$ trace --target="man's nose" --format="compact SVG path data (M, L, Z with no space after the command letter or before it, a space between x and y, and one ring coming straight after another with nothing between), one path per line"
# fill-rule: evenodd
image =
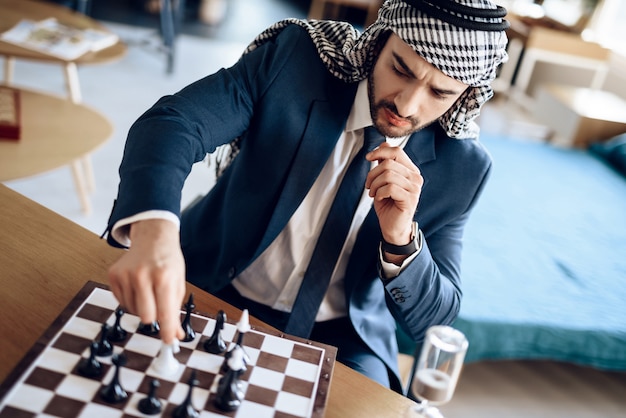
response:
M395 98L394 103L400 116L405 118L419 115L421 107L422 107L427 99L425 89L418 87L407 89L405 89L398 94Z

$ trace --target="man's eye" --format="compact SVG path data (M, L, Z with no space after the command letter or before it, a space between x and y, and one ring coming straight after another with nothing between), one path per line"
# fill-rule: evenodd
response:
M400 76L405 77L408 75L396 66L395 65L391 67L395 73Z
M434 90L436 89L432 90L433 95L438 98L443 99L447 98L447 94L439 90Z

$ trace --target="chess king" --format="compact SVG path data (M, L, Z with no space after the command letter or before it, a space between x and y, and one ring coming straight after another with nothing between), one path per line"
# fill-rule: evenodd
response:
M375 22L360 33L348 23L293 19L279 21L257 37L233 66L219 71L161 99L136 120L129 132L121 165L119 192L107 226L109 244L129 248L109 270L110 287L122 305L148 323L158 319L165 342L183 337L179 317L186 280L286 332L339 346L339 360L386 386L400 391L395 330L398 325L418 343L430 325L451 323L458 315L461 299L461 260L463 229L487 181L491 166L490 156L478 140L479 131L475 121L483 104L494 95L490 86L499 65L506 59L505 10L488 0L386 0ZM181 212L181 190L192 165L226 144L231 146L227 159L218 156L220 175L211 191ZM382 143L363 157L360 149L376 135Z

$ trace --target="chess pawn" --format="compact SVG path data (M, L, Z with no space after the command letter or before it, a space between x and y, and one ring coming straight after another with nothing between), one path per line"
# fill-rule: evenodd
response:
M192 402L192 392L194 387L198 385L198 381L196 378L196 373L195 368L192 372L188 382L189 387L188 392L185 399L181 404L176 407L172 413L172 418L195 418L199 417L199 412L194 409Z
M90 356L87 358L83 358L80 362L78 368L79 373L83 376L92 378L99 377L102 373L103 369L101 363L97 360L96 355L98 348L99 344L95 341L93 341L90 346Z
M109 336L109 340L113 342L120 342L124 341L127 337L127 331L122 328L121 323L121 318L125 312L121 307L118 307L115 312L116 319L113 327L111 331Z
M124 401L128 398L128 394L121 385L119 378L120 368L126 364L126 357L121 354L115 354L112 359L112 362L115 366L114 374L109 384L103 387L100 392L100 396L108 403L120 403Z
M175 339L171 344L162 344L158 357L154 360L153 367L156 372L164 376L171 376L178 372L181 366L180 362L173 356L180 351L179 341Z
M96 355L104 357L109 356L113 353L113 349L111 344L109 340L109 332L111 328L107 323L103 323L101 329L100 337L98 345Z
M149 393L146 397L139 401L138 406L139 411L147 415L154 415L160 413L162 409L162 404L156 395L156 390L160 385L158 379L151 379Z

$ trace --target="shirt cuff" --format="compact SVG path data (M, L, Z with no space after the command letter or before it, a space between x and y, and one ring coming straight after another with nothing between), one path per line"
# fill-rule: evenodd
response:
M116 222L111 230L111 235L115 241L126 247L130 247L131 243L129 235L131 224L139 221L151 219L162 219L172 221L178 228L180 225L179 217L171 212L163 210L149 210L120 220Z
M379 243L379 257L381 264L382 271L385 280L390 280L396 277L420 254L422 247L423 238L423 234L421 230L418 230L417 245L417 250L412 254L405 259L400 266L396 265L396 264L385 261L383 255L382 247Z

